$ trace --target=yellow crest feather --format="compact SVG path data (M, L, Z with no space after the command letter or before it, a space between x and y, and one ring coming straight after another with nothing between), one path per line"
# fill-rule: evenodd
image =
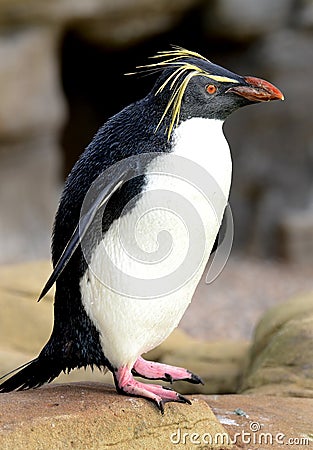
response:
M194 77L200 75L219 82L227 82L238 83L238 81L234 79L217 75L211 74L202 69L196 65L183 60L187 58L197 58L209 62L210 61L198 53L188 50L178 46L173 46L173 50L165 51L160 51L155 55L150 58L155 59L162 59L164 60L142 66L138 66L137 69L150 70L161 70L170 67L177 67L159 88L155 94L156 95L163 91L165 87L169 85L169 89L173 91L168 103L156 128L157 131L168 113L170 113L171 119L167 131L168 139L169 141L174 128L178 125L179 121L182 99L189 82Z

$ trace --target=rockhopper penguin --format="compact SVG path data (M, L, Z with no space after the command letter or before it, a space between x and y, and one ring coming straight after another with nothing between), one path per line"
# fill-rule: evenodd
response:
M222 130L224 120L238 108L255 103L283 99L282 93L269 82L250 76L240 76L212 63L197 53L174 46L171 51L158 53L156 60L144 69L160 75L147 97L130 105L108 120L99 130L68 176L55 219L52 243L53 272L42 292L41 299L55 282L54 325L50 339L35 359L7 374L12 376L0 385L0 392L35 388L56 378L61 372L89 366L112 371L118 393L144 397L153 401L162 412L166 401L191 402L168 387L138 382L134 377L168 381L183 380L193 383L202 383L200 377L183 368L147 361L141 355L159 345L176 327L190 302L210 255L219 230L230 189L232 164L229 147ZM211 179L207 187L203 181Z

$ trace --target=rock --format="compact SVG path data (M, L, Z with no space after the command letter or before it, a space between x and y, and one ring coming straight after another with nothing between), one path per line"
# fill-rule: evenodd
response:
M192 442L202 436L222 434L227 438L227 433L203 400L191 397L192 405L168 403L165 407L165 414L162 416L155 406L146 400L138 398L119 396L112 388L94 383L85 384L55 385L31 391L5 394L0 394L0 410L5 412L0 419L0 446L2 450L39 449L52 450L64 448L64 444L76 449L138 449L147 450L153 448L157 442L158 448L170 448L185 449L200 448ZM209 448L224 449L232 447L212 444ZM185 437L188 447L182 440L183 433L186 433Z
M60 173L61 157L59 152L58 133L65 120L65 105L59 79L57 53L58 32L54 29L38 27L11 29L11 32L0 32L0 81L1 91L0 114L0 201L1 205L0 228L0 245L1 249L0 264L35 258L45 257L49 255L52 222L60 190Z
M60 189L59 173L60 169L60 157L55 136L47 134L27 139L26 137L22 142L0 144L0 202L1 206L0 225L0 263L10 263L25 260L48 258L50 253L50 242L54 212L57 206Z
M251 348L249 361L246 372L243 378L242 392L286 396L313 397L313 350L312 346L313 328L313 293L290 300L285 304L274 308L265 315L256 329L255 340Z
M92 42L108 46L128 46L139 41L161 33L168 30L178 22L184 13L202 2L199 0L180 0L170 3L165 0L138 0L131 2L124 0L117 1L111 0L76 0L74 9L71 0L59 0L49 3L44 3L39 0L29 0L25 2L18 0L12 2L2 0L0 4L0 11L2 15L2 22L14 24L22 24L32 22L60 27L70 26Z
M6 347L2 348L3 343L0 348L0 379L6 374L34 358L34 355L24 352L16 351Z
M212 396L198 396L206 400L217 418L227 431L235 448L257 450L261 449L265 450L293 448L298 448L304 450L310 448L313 442L312 429L313 418L312 414L313 406L313 400L300 398L285 398L262 395L216 395Z
M138 449L147 450L157 445L163 449L177 448L182 450L195 448L238 449L244 448L269 450L273 448L282 449L288 446L301 449L309 448L312 443L312 414L313 400L304 398L285 398L257 395L194 395L190 398L193 405L167 403L163 417L153 404L144 399L119 395L109 387L93 383L77 383L70 385L56 385L28 391L5 394L0 394L0 445L2 450L37 449L53 450L64 448L69 445L76 449Z
M12 302L6 300L5 295L10 294L18 297L23 296L29 301L29 309L33 308L30 315L35 314L39 307L43 307L44 309L47 299L50 304L50 309L54 294L54 286L50 290L39 304L36 301L44 285L51 273L52 269L52 263L48 260L44 260L40 261L35 261L11 265L0 265L0 288L3 293L0 297L3 306L5 302L14 309L19 300ZM14 312L18 313L17 308Z
M137 0L137 2L124 2L123 7L118 3L111 1L105 11L103 8L102 15L98 16L95 15L93 19L79 21L76 25L77 31L86 39L94 43L102 45L109 48L130 46L137 43L152 36L163 33L172 28L182 19L184 13L198 4L200 4L200 0L181 0L169 3L165 0L152 1L154 0Z
M237 246L255 255L267 256L281 253L280 232L287 214L292 210L302 215L308 214L311 202L312 182L312 159L310 142L306 138L311 128L310 118L307 112L311 106L313 98L308 73L312 72L313 51L311 34L285 28L265 35L254 43L241 57L239 62L234 61L233 69L237 64L239 73L246 74L250 73L268 79L282 90L285 95L285 102L274 102L269 105L258 105L247 108L233 115L225 125L234 156L234 168L235 172L231 201L237 232Z
M57 54L58 32L54 29L39 27L12 29L10 33L0 33L0 83L2 87L0 109L0 135L2 140L18 140L22 136L24 140L28 135L41 134L55 132L63 125L65 117L65 105L59 79Z
M295 263L302 264L309 263L309 264L313 262L313 211L310 207L307 211L295 211L286 213L284 218L281 221L280 231L281 237L281 253L284 257L286 259Z
M311 293L304 294L295 296L282 304L272 307L265 313L257 325L254 333L253 354L259 354L266 346L273 335L279 331L287 322L309 316L313 313L313 294Z
M278 0L274 3L270 0L264 0L260 2L245 0L220 0L213 4L209 4L206 9L205 21L208 33L229 38L236 39L245 40L257 37L265 34L287 25L292 8L292 0Z
M30 355L35 356L43 346L50 334L52 323L52 297L51 292L39 305L36 301L40 293L40 288L46 280L51 267L49 263L45 262L16 265L12 267L8 266L0 267L0 307L1 311L0 320L0 341L3 349L25 353L25 360Z
M32 22L32 23L51 24L63 25L69 22L88 17L99 16L105 10L115 7L116 2L110 1L103 2L100 0L76 0L74 9L71 0L57 0L50 3L43 3L39 0L1 0L0 10L2 23L21 24ZM118 2L123 7L127 0Z
M305 29L312 30L313 26L313 4L312 0L299 0L297 4L297 8L294 20L295 24L299 27L303 29Z

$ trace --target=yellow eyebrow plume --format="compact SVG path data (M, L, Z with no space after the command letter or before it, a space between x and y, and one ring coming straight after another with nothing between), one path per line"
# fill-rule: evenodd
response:
M219 82L234 83L239 83L239 81L231 78L216 75L208 74L207 73L207 77Z
M198 53L188 50L178 46L173 46L173 50L165 51L159 51L156 55L151 57L153 59L162 59L161 61L136 67L145 71L161 70L172 67L174 70L163 83L159 88L155 94L156 95L160 94L168 84L169 89L172 93L167 105L157 126L156 131L159 129L167 114L170 114L170 123L167 129L168 141L176 125L178 125L179 121L182 99L189 82L194 76L204 76L215 81L229 83L238 83L237 80L227 77L212 74L207 72L203 69L195 64L186 61L186 58L195 58L203 61L210 62L210 61Z

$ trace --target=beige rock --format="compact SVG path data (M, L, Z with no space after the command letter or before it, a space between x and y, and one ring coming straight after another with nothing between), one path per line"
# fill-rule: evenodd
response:
M208 4L206 19L209 34L213 31L216 35L223 36L234 39L248 39L268 33L287 24L292 5L291 0L278 0L274 3L270 0L264 0L260 2L252 2L249 0L220 0L213 5Z
M36 302L44 285L51 273L52 269L52 263L48 260L42 260L10 265L4 265L0 266L0 289L4 291L3 295L0 298L0 302L6 302L5 293L10 293L13 295L26 297L29 301L29 307L34 309L30 312L35 314L37 310L48 301L51 305L54 295L54 287L49 291L42 301L38 305ZM8 302L9 306L15 308L16 301L12 303Z
M0 227L0 263L45 257L49 254L52 223L58 200L60 188L60 173L61 157L59 150L58 133L65 120L65 106L59 78L59 64L57 58L59 30L32 25L28 28L11 28L10 32L0 32L0 83L1 91L0 114L0 202L1 206Z
M0 35L0 81L1 91L0 114L0 135L3 140L12 139L16 140L23 135L23 139L28 134L56 131L63 125L65 117L65 107L59 79L59 68L57 58L58 30L47 27L45 28L37 27L18 29Z
M162 416L155 406L144 399L121 396L108 387L94 383L85 384L56 385L30 391L5 394L0 394L0 411L5 413L0 415L0 446L2 450L55 450L69 447L77 449L118 449L149 450L157 445L161 449L187 449L199 448L199 444L192 442L209 433L213 436L222 435L227 439L227 433L203 400L191 397L192 405L168 403L165 407L165 414ZM213 443L211 449L224 449L232 447Z
M21 142L0 145L0 202L1 206L0 225L0 264L32 259L47 258L50 253L50 247L51 233L54 214L58 203L60 179L59 175L60 157L55 137L48 135L42 135L28 139L26 138Z
M277 333L284 324L291 320L296 320L301 317L311 315L313 312L313 293L305 293L307 294L298 295L294 297L282 304L280 304L271 308L265 313L255 329L254 341L252 351L254 355L258 355L264 348L267 345L273 334Z
M313 294L308 295L293 299L283 305L274 308L268 312L257 327L255 341L251 349L249 363L243 379L242 391L246 393L260 393L276 395L306 397L313 397L313 369L312 365L313 357L312 339L313 335Z
M69 447L79 449L104 449L109 448L143 450L158 447L167 450L173 448L183 449L202 448L265 449L283 449L287 447L303 449L309 448L313 441L312 430L312 420L313 400L301 398L285 398L257 395L237 395L191 396L192 406L170 403L165 406L165 413L163 417L151 403L143 399L120 396L108 387L94 383L81 383L69 385L56 385L30 391L0 395L0 445L2 450L36 449L40 450L61 449ZM218 444L209 446L207 442L210 437Z
M313 212L311 208L306 209L308 210L285 213L281 221L280 231L281 235L281 254L288 260L300 264L312 264L313 260Z
M0 339L1 347L6 350L12 350L25 353L27 358L31 353L34 357L40 351L50 334L52 326L52 311L51 294L44 299L38 304L36 301L40 293L40 289L46 280L50 270L50 264L46 262L41 263L29 263L24 265L8 266L0 267L0 307L1 311L0 320Z
M312 427L313 419L312 413L313 409L313 400L300 398L285 398L262 395L216 395L212 396L200 396L206 400L216 416L226 429L230 436L235 448L257 450L274 450L290 448L303 450L311 448L313 443Z

